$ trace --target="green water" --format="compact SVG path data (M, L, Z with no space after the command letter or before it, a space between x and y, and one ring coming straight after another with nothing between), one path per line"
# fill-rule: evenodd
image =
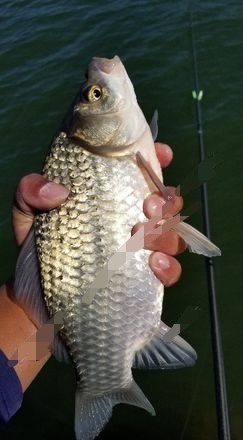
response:
M51 138L55 132L82 79L85 66L92 55L111 57L117 53L123 60L134 83L139 102L148 119L156 106L160 112L159 139L169 143L174 149L174 163L165 173L166 184L178 184L197 163L198 159L194 106L191 96L192 72L187 1L90 1L1 0L0 53L0 86L1 90L0 121L1 148L0 165L0 235L1 281L13 275L16 251L11 231L10 210L14 189L21 176L40 169ZM226 371L232 433L232 439L241 440L243 429L243 383L242 378L243 356L242 295L243 291L241 250L243 242L241 229L243 176L242 113L242 83L243 5L241 1L224 1L195 2L193 7L198 56L200 83L204 93L202 104L207 155L214 158L218 164L215 178L209 182L209 198L213 240L222 248L223 256L216 261L216 278ZM173 440L217 440L216 418L207 292L203 258L188 254L180 257L183 267L183 276L177 285L166 292L163 320L172 325L188 305L198 305L201 310L198 320L185 331L184 336L194 347L199 355L197 365L191 369L176 371L135 373L136 379L157 410L157 418L152 418L136 407L116 406L112 420L99 438L105 439L142 438ZM1 434L1 438L11 440L22 438L39 440L60 439L73 439L74 379L70 368L51 360L25 394L23 406ZM197 190L185 197L187 205L199 200L200 194ZM194 226L201 228L201 215L199 211L189 219Z

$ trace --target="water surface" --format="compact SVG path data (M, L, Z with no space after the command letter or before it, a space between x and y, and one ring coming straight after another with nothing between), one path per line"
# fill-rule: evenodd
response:
M159 109L159 138L174 147L174 163L165 173L166 183L178 184L198 162L198 156L194 104L191 96L192 84L192 58L189 33L188 2L174 1L85 1L1 0L0 54L1 58L0 80L1 96L0 117L1 145L0 168L1 201L0 220L0 272L2 281L13 274L16 254L10 223L10 209L15 187L21 176L31 172L39 172L50 141L83 78L83 72L91 56L112 56L116 53L122 58L133 81L140 104L149 120L155 107ZM213 239L222 249L223 255L216 263L216 277L224 350L233 440L241 440L243 430L242 333L243 284L242 279L242 189L243 185L242 122L242 79L243 7L241 1L193 2L200 82L204 95L202 105L207 156L214 158L217 163L215 178L209 182L209 197ZM207 291L203 258L187 254L180 257L183 267L183 276L180 282L166 293L164 320L172 325L188 305L198 305L202 310L197 321L185 331L184 336L196 349L199 357L197 365L191 369L176 371L136 373L136 379L157 410L157 418L152 418L141 410L130 406L120 406L115 409L112 420L102 435L102 439L132 437L178 440L215 440L217 435ZM23 406L4 431L1 438L11 440L22 438L40 440L73 438L74 380L70 368L51 360L25 394ZM190 222L201 229L201 213L197 212L190 218ZM199 200L199 190L186 196L186 205Z

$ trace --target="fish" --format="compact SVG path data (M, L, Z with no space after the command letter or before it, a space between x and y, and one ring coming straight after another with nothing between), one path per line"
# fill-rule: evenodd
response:
M150 127L137 101L133 85L120 58L116 56L110 59L94 57L88 65L85 81L75 97L59 130L53 140L46 158L42 173L48 180L65 185L70 191L67 201L51 211L38 213L35 217L34 224L22 248L17 262L14 289L16 299L38 328L58 312L63 311L63 325L59 335L55 338L52 349L58 361L72 362L76 371L77 383L75 402L75 432L77 440L93 440L103 429L111 417L114 406L120 403L135 405L155 414L153 407L133 378L132 369L139 368L161 369L187 367L195 364L197 357L195 350L179 334L169 341L165 337L170 328L161 320L164 287L151 270L148 263L150 251L142 248L129 253L129 260L124 251L124 245L131 236L131 230L135 223L146 221L143 211L143 200L156 188L138 160L138 153L151 168L159 181L163 183L162 171L156 155L154 142L158 129L155 116ZM196 229L181 221L173 227L183 238L194 252L210 256L220 255L220 250ZM97 285L89 302L84 300L101 272L105 278L102 286ZM114 255L119 257L121 262L113 267L109 263Z

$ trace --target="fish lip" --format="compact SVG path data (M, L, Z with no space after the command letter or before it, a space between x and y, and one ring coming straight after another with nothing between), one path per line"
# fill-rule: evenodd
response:
M121 110L126 110L126 109L125 105L124 108L117 110L112 111L108 110L104 112L100 112L96 114L95 113L95 117L97 117L107 115L112 115L117 114L119 113L120 115ZM77 104L74 108L73 110L74 114L79 114L79 104ZM86 118L82 116L82 119ZM86 116L89 117L89 115Z
M120 63L121 65L121 61L120 58L116 55L111 59L105 58L93 57L90 63L89 67L89 71L94 69L102 72L107 74L111 74Z

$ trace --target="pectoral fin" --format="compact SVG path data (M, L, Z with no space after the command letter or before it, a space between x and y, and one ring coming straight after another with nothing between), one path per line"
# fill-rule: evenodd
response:
M201 254L208 257L220 256L221 252L219 248L210 241L207 237L190 225L182 221L181 221L174 228L180 237L186 242L189 247L190 251L197 254Z
M133 365L133 368L165 369L169 369L193 366L197 358L196 352L194 350L186 341L179 336L175 336L170 342L167 342L167 338L165 336L171 328L166 325L162 321L156 333L153 337L142 349L136 352Z
M14 291L14 298L16 301L35 325L39 328L43 324L49 319L48 313L43 298L39 271L38 258L37 260L35 241L33 226L22 246L17 262L15 274Z
M190 251L199 254L209 257L218 256L222 255L220 249L211 242L207 237L187 223L180 221L173 229L179 234L188 245ZM166 188L163 183L158 177L153 170L150 165L145 159L139 151L137 157L138 163L142 164L154 184L161 194L166 200ZM153 122L154 116L152 120Z

